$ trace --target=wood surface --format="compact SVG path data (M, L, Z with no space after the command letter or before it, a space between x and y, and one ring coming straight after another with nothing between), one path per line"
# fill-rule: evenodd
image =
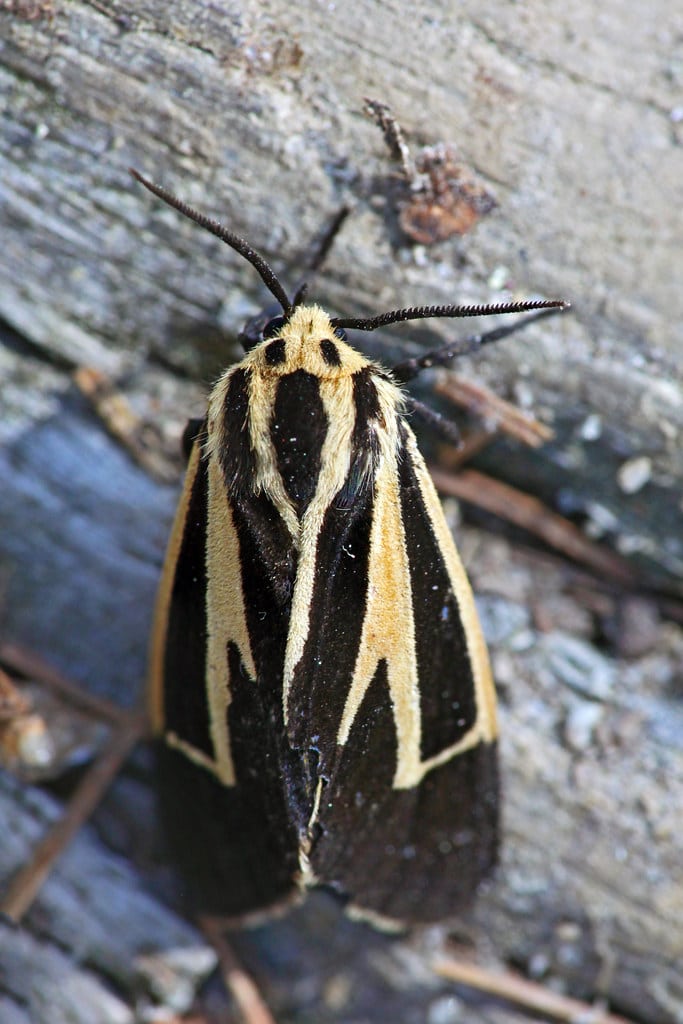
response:
M141 692L151 605L181 471L173 455L187 416L201 414L207 384L237 353L236 334L265 298L252 267L153 199L128 176L132 165L245 236L294 287L307 246L344 202L353 208L313 295L338 315L369 314L412 303L500 301L502 284L516 296L560 296L572 301L572 312L458 364L458 370L522 405L555 429L555 440L534 451L509 441L491 446L478 466L541 499L628 558L642 583L678 602L683 574L683 347L680 257L683 234L683 15L665 1L594 4L467 2L456 4L232 2L109 3L14 0L0 5L0 319L0 626L2 638L29 646L98 695L132 707ZM470 929L480 962L507 963L586 1000L606 998L621 1014L651 1024L683 1021L683 922L681 630L647 594L636 599L480 530L459 530L493 652L502 708L506 840L501 871L481 897ZM143 1011L131 964L139 953L183 943L207 956L202 939L152 896L159 869L144 865L137 833L150 799L145 759L129 768L98 817L82 867L59 868L21 930L0 926L0 1017L3 1021L132 1020ZM281 1020L442 1022L523 1019L435 983L420 951L343 920L332 901L320 896L288 919L234 940ZM394 207L397 167L362 104L368 96L390 104L413 147L450 142L499 204L467 234L432 246L415 245L400 232ZM55 805L5 777L1 876L20 866ZM73 374L104 373L143 430L143 466L107 430ZM411 353L468 330L464 323L394 328L371 343L390 363L405 343ZM111 867L111 843L126 858ZM103 898L113 921L102 927Z

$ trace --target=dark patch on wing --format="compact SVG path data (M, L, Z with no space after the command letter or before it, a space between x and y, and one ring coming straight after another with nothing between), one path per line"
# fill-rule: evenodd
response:
M342 509L352 509L365 490L372 489L380 453L380 448L377 431L385 426L381 418L381 411L376 388L373 379L374 370L370 367L366 367L353 375L353 395L355 410L355 420L351 443L350 467L344 486L335 498L335 505Z
M409 924L442 920L463 910L471 903L478 884L495 865L498 845L498 777L495 744L481 744L428 773L418 787L404 790L391 789L396 761L396 734L384 663L380 664L352 726L347 743L339 751L337 766L324 791L310 859L315 875L360 907Z
M161 807L172 853L184 875L194 909L237 916L289 897L296 889L300 840L311 812L315 789L315 765L290 748L282 723L282 675L296 559L290 536L272 503L263 496L237 495L231 502L242 567L242 583L249 634L258 679L251 679L241 660L236 644L229 641L225 654L225 684L231 683L228 722L236 786L225 787L207 770L193 763L181 752L166 748L160 750L160 785ZM203 590L207 583L204 566L205 530L193 531L192 558L184 551L180 577L183 584L195 576L190 606L180 609L172 649L169 726L213 758L214 754L208 731L205 673L206 616ZM193 500L190 515L206 523L206 465L201 465L203 487L196 488L205 505Z
M336 751L336 739L357 657L366 605L368 565L370 542L372 494L369 489L360 496L352 509L338 508L335 501L326 513L318 539L316 572L310 610L310 620L307 642L291 683L288 706L288 730L293 745L304 751L312 749L319 754L321 774L329 770Z
M194 480L186 479L191 491L184 531L174 572L165 638L163 679L165 727L208 755L213 757L213 747L209 734L205 682L206 646L206 568L207 488L207 462L200 458Z
M279 636L282 645L287 632L297 559L291 536L279 513L271 501L265 495L237 496L232 502L233 519L239 541L244 599L250 636L258 635L264 632Z
M165 747L159 750L159 783L160 805L171 852L184 877L193 911L237 915L260 909L293 895L298 874L299 826L291 812L288 787L297 783L282 770L282 753L277 742L283 731L274 727L272 712L243 667L235 646L229 643L225 658L229 665L233 698L227 713L237 782L235 787L226 787L207 771L191 762L179 752Z
M254 457L250 444L248 422L250 371L243 368L237 368L231 374L226 392L222 413L223 417L222 444L217 453L230 495L248 494L253 491L256 466Z
M191 418L186 425L181 440L181 451L186 461L189 461L192 449L195 441L199 441L203 443L206 437L206 418Z

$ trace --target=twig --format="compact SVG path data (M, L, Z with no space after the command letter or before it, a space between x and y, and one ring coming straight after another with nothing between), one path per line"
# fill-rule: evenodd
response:
M218 956L222 977L226 987L233 997L245 1024L276 1024L275 1019L270 1012L253 980L242 967L224 936L217 921L210 917L204 916L199 919L200 927L212 945Z
M144 444L143 433L148 425L133 409L127 397L119 390L114 382L98 369L86 366L78 366L72 376L74 383L81 393L90 403L95 413L114 440L124 448L137 465L145 469L161 482L170 482L176 479L177 471L160 452Z
M366 99L364 110L376 123L381 130L391 155L400 165L404 195L397 202L400 227L412 240L428 246L456 234L466 234L480 218L490 212L497 204L495 198L469 168L459 160L455 147L445 143L424 147L413 158L400 125L387 105L377 100Z
M553 431L545 425L513 404L501 398L485 386L469 380L458 374L450 373L435 384L435 391L452 402L482 418L486 422L502 432L532 447L538 447L553 438Z
M536 498L527 495L480 472L470 469L454 474L432 466L430 471L437 489L443 493L465 500L529 531L573 560L589 566L593 571L609 577L623 586L634 587L638 581L635 574L627 562L617 554L589 540L575 525L551 510Z
M36 654L15 644L0 644L0 661L4 666L22 677L35 680L56 692L68 702L88 713L122 727L130 723L130 712L118 705L89 693L70 680Z
M495 441L498 432L483 429L474 431L464 436L458 448L444 446L444 453L443 458L445 467L449 470L454 470L473 459L477 454Z
M510 971L491 971L449 956L437 958L432 964L434 972L439 976L511 1002L541 1016L544 1020L549 1018L568 1024L632 1024L627 1019L613 1014L597 1005L591 1005L560 994Z
M146 721L142 715L128 712L124 721L115 729L101 754L84 775L65 809L63 816L48 832L34 850L31 859L15 876L0 906L0 912L5 914L16 922L20 921L32 903L50 871L54 862L99 802L104 792L116 775L132 749L146 731Z
M365 98L364 112L372 117L382 132L387 146L393 158L400 163L403 176L408 187L415 190L425 186L419 175L401 127L388 105L380 101L369 98Z

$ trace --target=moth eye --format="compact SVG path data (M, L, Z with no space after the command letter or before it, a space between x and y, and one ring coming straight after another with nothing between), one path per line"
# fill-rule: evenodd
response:
M277 316L268 321L263 330L263 338L264 340L274 336L282 327L284 323L284 317L280 316Z
M333 341L329 339L324 339L320 341L320 348L323 359L329 366L341 366L341 358L337 347Z
M265 360L270 365L276 365L284 363L286 358L285 343L284 339L278 338L265 347Z
M347 335L344 329L340 327L334 327L334 333L337 338L343 341L347 341Z

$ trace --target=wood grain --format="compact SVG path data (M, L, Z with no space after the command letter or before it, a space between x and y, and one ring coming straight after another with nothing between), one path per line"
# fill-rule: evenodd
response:
M31 646L96 694L132 705L144 676L147 626L175 493L129 460L76 391L70 375L81 366L108 375L164 452L173 450L187 416L201 414L204 385L237 353L236 334L264 297L253 270L214 240L153 201L127 174L131 164L245 236L294 284L301 253L344 202L354 206L313 295L338 315L373 314L402 304L499 301L501 281L517 296L558 295L573 301L573 312L457 367L552 425L556 439L536 452L498 442L486 449L484 467L601 534L648 580L680 594L683 560L680 518L683 477L683 293L675 276L683 233L683 160L679 71L683 18L666 0L601 4L465 2L448 11L435 0L406 5L358 0L344 4L178 0L166 3L4 3L0 11L0 231L0 576L3 638ZM602 612L569 599L562 572L524 568L494 539L464 534L476 588L484 596L503 706L507 841L499 879L480 902L474 935L498 958L566 987L578 998L608 997L617 1012L656 1024L672 1024L683 1016L680 808L683 804L680 691L681 630L660 624L657 649L629 662L604 649ZM241 942L256 951L251 968L286 1021L293 968L281 968L288 942L301 954L303 984L319 994L317 1020L425 1018L434 993L415 984L401 997L394 951L333 918L327 904L314 901L312 911ZM427 249L406 244L391 206L391 162L380 133L362 111L365 95L389 102L413 146L450 141L499 202L469 235ZM0 1012L37 1023L61 1019L40 998L83 952L58 926L99 914L90 896L82 906L40 903L25 932L1 931ZM411 355L455 334L455 327L401 327L368 342L391 363L404 339ZM124 925L103 935L92 967L103 1007L110 994L104 981L130 954L118 943ZM651 459L652 477L635 495L620 490L617 471L634 454ZM66 1019L131 1019L135 984L125 980L118 1007ZM103 814L114 833L126 819L124 796ZM610 679L606 693L578 695L572 685ZM504 1019L466 1003L461 1020ZM126 900L124 920L138 928L138 896ZM497 639L501 616L524 626ZM12 788L8 806L21 809L25 798ZM36 963L39 993L27 996Z

